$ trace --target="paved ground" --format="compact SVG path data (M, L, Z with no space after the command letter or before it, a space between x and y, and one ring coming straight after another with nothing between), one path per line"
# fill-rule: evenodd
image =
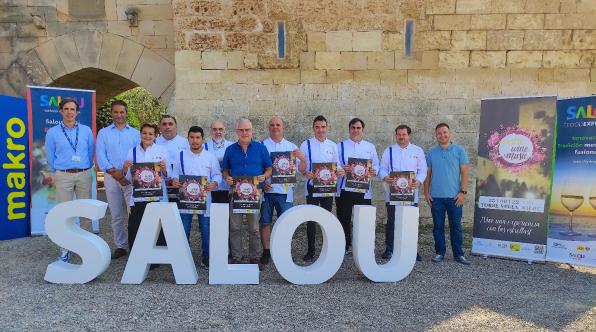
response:
M165 265L151 272L143 285L119 285L125 263L125 258L112 262L108 270L96 280L86 285L55 285L46 283L43 278L47 264L56 259L59 250L46 237L39 237L0 242L0 259L2 266L0 277L0 331L62 330L177 330L182 331L203 329L222 330L435 330L566 330L581 331L596 330L596 269L569 269L565 264L534 264L498 259L471 258L473 265L468 267L453 262L451 257L441 264L430 263L432 243L429 224L421 228L421 251L424 259L405 280L397 283L374 284L356 270L351 256L347 256L338 274L325 284L313 286L297 286L287 283L270 264L261 275L261 284L251 286L211 286L207 284L207 271L198 268L200 279L198 285L175 285L171 269ZM296 258L303 254L303 230L299 230L294 241ZM194 261L199 262L199 234L192 231ZM107 221L102 223L101 237L111 239L111 230ZM377 236L377 248L381 249L381 233ZM466 240L468 246L471 230L468 225Z

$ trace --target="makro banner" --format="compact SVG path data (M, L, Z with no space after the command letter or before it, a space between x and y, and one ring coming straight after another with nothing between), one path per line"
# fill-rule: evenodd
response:
M544 261L547 241L548 211L552 160L552 149L555 132L556 96L482 100L479 135L478 166L472 252L478 254L507 257L532 261Z
M29 236L29 211L30 205L29 182L29 162L27 126L27 105L25 99L0 95L0 143L2 147L0 155L0 196L3 201L0 205L0 240L5 240Z
M77 100L80 107L77 119L80 123L90 126L95 134L96 130L96 99L95 91L63 88L27 86L27 100L29 116L31 173L31 235L41 235L45 234L44 220L49 210L57 204L53 182L45 154L45 136L48 129L59 124L62 118L59 109L59 104L62 99L68 97ZM92 197L96 198L96 183L94 179L93 184Z
M572 264L596 266L596 96L559 100L557 107L557 127L556 150L553 183L550 207L550 218L547 249L547 260Z

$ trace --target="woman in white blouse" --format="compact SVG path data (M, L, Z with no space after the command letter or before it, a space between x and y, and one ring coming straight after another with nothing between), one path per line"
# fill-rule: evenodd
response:
M162 179L162 187L164 190L164 196L159 200L167 201L165 193L165 186L164 179L167 175L167 158L168 154L164 147L159 145L155 144L155 139L158 134L158 127L154 124L144 123L141 127L141 140L140 144L134 147L129 150L127 156L123 169L127 179L132 183L132 178L130 168L134 163L158 163L160 167ZM135 202L132 196L130 200L131 208L128 224L128 239L129 247L132 251L133 244L145 210L145 208L149 201L139 201ZM165 239L162 231L158 239L157 245L165 245Z

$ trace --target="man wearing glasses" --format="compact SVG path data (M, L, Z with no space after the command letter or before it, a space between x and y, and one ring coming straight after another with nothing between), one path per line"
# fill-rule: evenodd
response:
M264 183L266 179L270 177L272 172L272 164L268 150L263 144L253 140L253 130L251 122L246 118L240 118L237 123L236 130L238 137L238 142L231 145L226 149L222 163L222 169L223 177L229 186L234 186L234 176L256 176L259 183ZM233 213L232 204L230 204L230 239L232 264L237 264L241 262L243 249L242 242L242 238L243 219L246 218L248 222L249 236L249 262L252 264L259 264L259 269L263 270L263 266L259 259L260 234L259 231L259 213Z
M220 164L220 168L227 147L234 143L225 139L226 133L224 123L220 120L216 120L211 125L210 138L204 143L205 149L215 155ZM229 203L229 185L225 181L221 181L216 190L212 192L212 203Z

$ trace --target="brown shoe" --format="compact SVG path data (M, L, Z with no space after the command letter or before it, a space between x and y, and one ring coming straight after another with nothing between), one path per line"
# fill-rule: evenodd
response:
M112 259L117 259L127 255L127 253L126 249L122 248L118 248L112 253L111 258Z

